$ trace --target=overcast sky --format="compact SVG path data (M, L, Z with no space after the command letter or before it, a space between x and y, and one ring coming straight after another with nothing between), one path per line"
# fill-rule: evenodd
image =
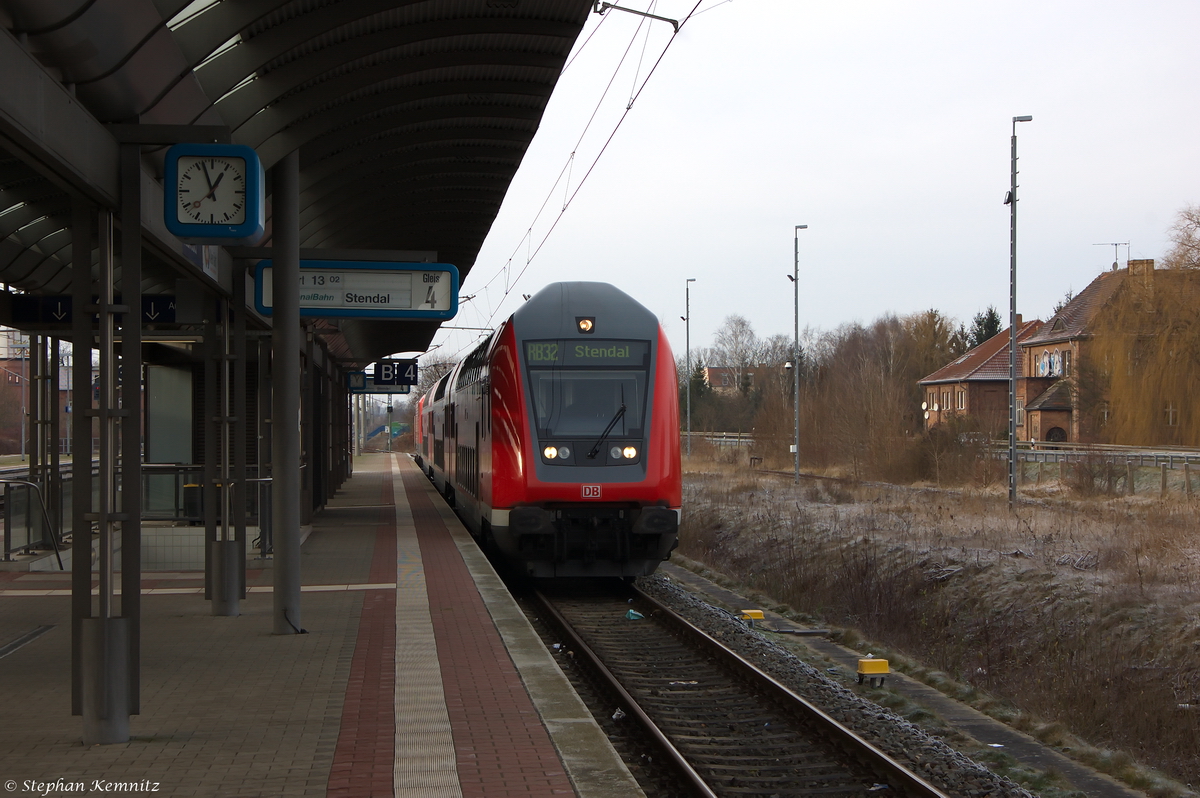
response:
M1002 201L1009 186L1012 116L1030 114L1034 121L1019 125L1018 312L1044 319L1068 289L1077 292L1114 261L1114 249L1093 244L1128 241L1133 258L1161 258L1178 208L1200 202L1200 45L1200 4L1194 0L972 3L775 0L707 0L680 31L584 185L578 185L671 36L672 26L616 11L591 16L493 228L461 293L472 296L451 326L496 326L530 293L559 280L601 280L620 286L659 316L678 355L685 347L685 279L691 276L691 347L711 347L714 332L731 313L747 317L760 337L793 331L793 226L808 224L799 234L800 326L819 329L934 308L965 322L991 304L1007 319L1009 283L1009 211ZM471 345L472 331L442 331L433 341L448 355ZM657 0L655 14L683 19L696 0ZM649 0L621 0L622 5L647 10ZM569 184L558 180L573 150ZM547 239L564 201L579 190Z

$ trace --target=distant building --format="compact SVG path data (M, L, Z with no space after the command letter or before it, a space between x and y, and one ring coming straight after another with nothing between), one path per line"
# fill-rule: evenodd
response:
M921 380L925 429L929 430L955 417L962 418L970 417L979 422L981 430L994 433L1007 428L1010 330L1006 329ZM1035 334L1042 324L1040 320L1025 322L1017 315L1018 344ZM1018 360L1018 379L1022 376L1021 362Z
M1022 441L1071 442L1090 440L1142 445L1200 445L1200 424L1195 397L1200 391L1200 270L1155 270L1153 260L1129 260L1127 268L1103 272L1048 320L1018 323L1017 439ZM984 431L994 432L1007 426L1008 333L1007 329L921 381L927 431L958 416L980 419Z
M785 374L785 369L781 366L759 366L741 368L725 367L704 367L704 380L716 393L733 394L743 388L748 391L765 384L770 377L779 377Z
M1196 360L1200 321L1200 272L1184 269L1156 270L1153 259L1129 260L1127 268L1103 272L1021 345L1027 378L1017 392L1025 407L1028 426L1022 439L1054 442L1093 439L1137 445L1194 444L1200 419L1195 418L1195 384L1200 375ZM1111 408L1119 415L1120 423L1106 430Z

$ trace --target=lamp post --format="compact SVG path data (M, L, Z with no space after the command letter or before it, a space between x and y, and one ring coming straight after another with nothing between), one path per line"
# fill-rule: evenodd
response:
M1009 192L1004 201L1010 206L1010 314L1009 365L1009 420L1008 495L1010 510L1015 507L1017 487L1016 430L1017 346L1016 279L1017 182L1017 138L1015 130L1016 123L1033 121L1031 115L1013 117L1011 144L1011 183Z
M685 308L686 316L682 318L685 322L686 338L686 399L687 453L689 459L692 453L691 440L691 425L690 390L692 373L690 363L690 282L696 282L696 278L687 278L685 284Z
M807 229L808 225L794 225L794 271L791 277L794 290L794 350L793 354L794 392L794 484L799 485L799 424L800 420L799 397L800 377L798 309L798 232L802 229Z

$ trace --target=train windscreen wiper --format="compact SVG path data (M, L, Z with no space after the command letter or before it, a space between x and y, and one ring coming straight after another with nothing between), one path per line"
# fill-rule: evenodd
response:
M589 459L595 459L603 443L619 420L623 417L626 411L626 406L623 393L623 384L621 387L621 403L619 408L614 416L586 456Z

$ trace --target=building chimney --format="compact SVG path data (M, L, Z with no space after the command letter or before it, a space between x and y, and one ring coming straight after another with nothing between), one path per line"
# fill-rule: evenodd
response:
M1131 276L1140 276L1147 280L1153 279L1154 263L1154 259L1137 259L1128 261L1128 265Z
M1015 314L1016 326L1018 330L1021 328L1022 322L1022 314L1017 313L1019 314Z

